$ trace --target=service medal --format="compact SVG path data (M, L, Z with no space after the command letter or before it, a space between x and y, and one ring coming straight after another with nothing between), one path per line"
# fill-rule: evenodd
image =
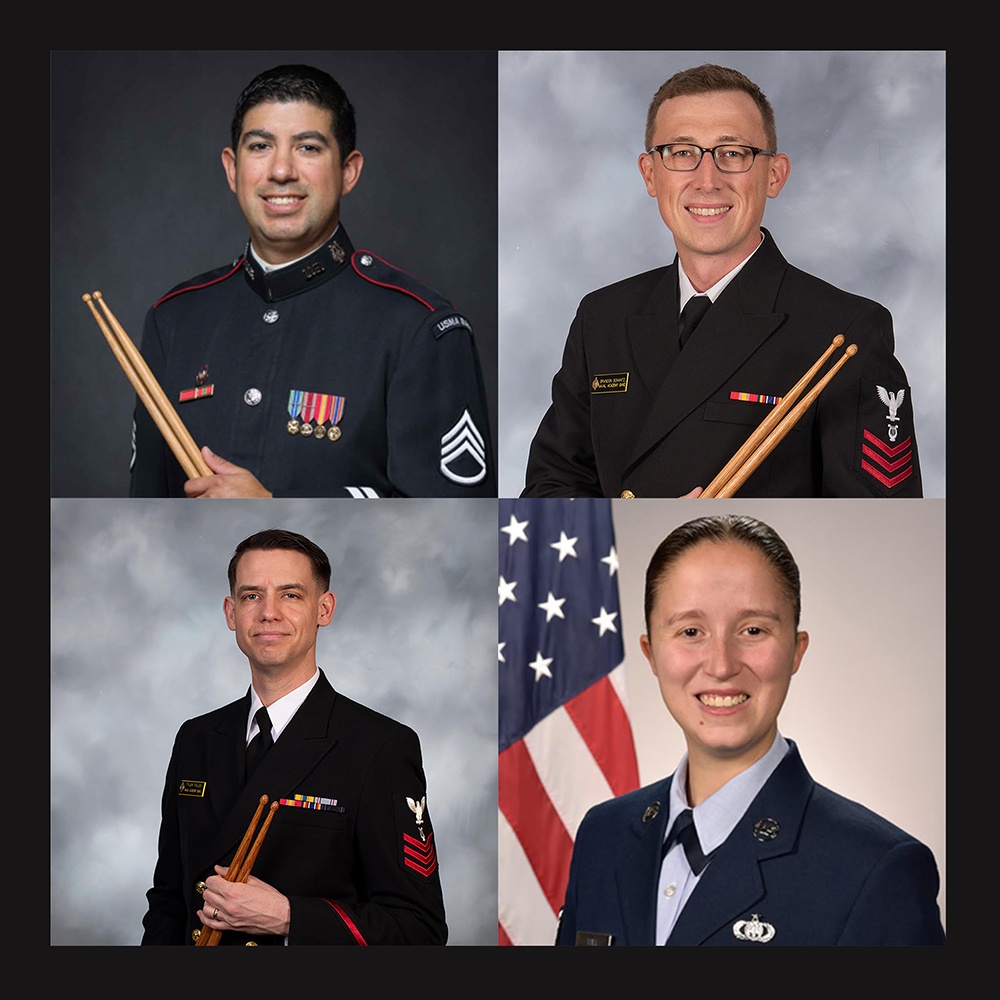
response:
M337 396L329 396L331 407L329 413L331 424L327 432L327 439L330 441L336 441L341 437L342 431L338 424L342 417L345 403L345 397Z
M317 394L310 392L304 392L304 401L302 409L302 417L301 434L304 436L311 436L313 432L313 428L312 421L314 417L317 403Z
M298 418L302 407L303 397L303 392L300 390L291 390L289 395L288 410L291 418L287 423L286 428L289 434L296 434L300 432L301 424Z

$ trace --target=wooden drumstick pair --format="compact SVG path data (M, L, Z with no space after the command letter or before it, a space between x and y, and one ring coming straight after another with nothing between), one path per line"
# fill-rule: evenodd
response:
M837 335L829 347L765 419L701 494L702 498L731 498L761 463L798 421L845 362L857 352L857 346L852 344L832 368L798 404L792 408L799 396L833 351L844 343L844 336Z
M250 842L264 807L268 800L268 795L262 795L259 804L225 876L225 881L230 882L246 883L250 875L251 871L279 802L274 800L253 845L247 853ZM203 926L198 933L195 946L216 946L221 938L223 930Z
M189 479L213 474L205 462L202 454L135 346L110 310L99 291L95 291L92 296L88 293L82 296L92 313L114 354L161 433ZM107 318L107 323L94 304L96 300Z

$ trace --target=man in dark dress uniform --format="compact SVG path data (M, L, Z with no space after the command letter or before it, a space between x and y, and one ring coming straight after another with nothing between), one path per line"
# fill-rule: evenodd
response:
M551 404L530 447L524 496L614 496L663 497L700 494L755 429L840 334L858 349L792 430L738 491L738 496L920 497L922 493L910 388L895 356L891 315L880 304L843 291L789 265L761 224L767 199L777 197L790 173L789 158L777 151L773 111L757 86L735 70L709 65L678 73L661 87L650 106L640 172L677 246L673 264L613 284L584 297L570 331L560 371L554 377Z
M137 404L130 495L207 497L328 496L496 496L484 385L470 321L438 293L369 252L355 249L339 220L339 200L357 185L364 160L355 147L354 110L340 86L325 73L305 66L283 66L259 75L240 96L232 124L232 145L221 154L228 180L251 230L246 250L228 265L180 284L151 307L144 326L141 352L216 474L188 481L143 407Z
M244 698L183 724L176 737L163 795L159 850L144 926L143 944L192 944L205 927L223 931L221 945L344 944L444 944L448 936L418 736L416 732L337 693L316 664L317 629L330 623L336 601L329 589L330 567L324 551L302 535L273 528L240 542L230 564L230 594L223 603L227 621L251 667L252 684ZM247 883L227 882L224 877L263 795L278 806Z

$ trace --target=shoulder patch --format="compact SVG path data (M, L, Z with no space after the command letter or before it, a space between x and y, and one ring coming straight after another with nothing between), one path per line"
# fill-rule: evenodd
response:
M351 260L352 267L357 274L371 283L407 294L431 311L452 308L451 303L433 289L414 278L410 275L366 250L358 250L353 253Z
M228 267L205 273L193 279L188 283L183 283L172 290L155 302L152 308L156 308L165 301L184 292L191 291L207 287L224 280L239 270L243 263L245 257L241 255L234 263Z

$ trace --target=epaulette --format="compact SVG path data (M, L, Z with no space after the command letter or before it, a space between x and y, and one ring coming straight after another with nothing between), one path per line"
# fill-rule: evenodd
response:
M370 283L398 291L410 296L432 312L443 310L452 313L434 325L435 338L439 337L449 330L457 326L472 330L471 324L450 302L432 288L424 284L405 272L366 250L356 250L350 259L355 272Z
M185 292L205 288L224 280L237 272L243 264L244 255L240 255L232 264L207 272L177 286L152 305L154 309L168 299Z

